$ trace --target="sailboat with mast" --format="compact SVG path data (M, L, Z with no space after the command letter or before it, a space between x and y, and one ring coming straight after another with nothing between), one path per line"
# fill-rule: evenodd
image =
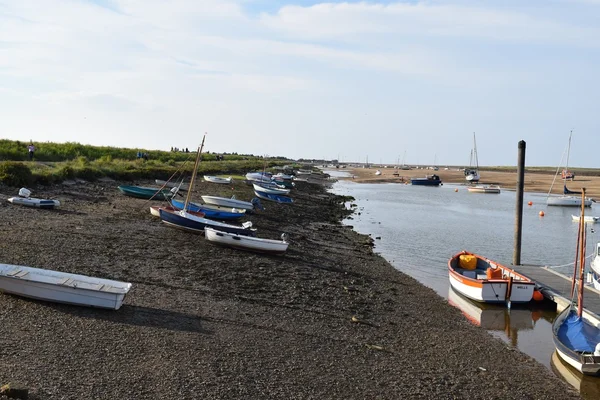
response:
M552 189L561 166L558 167L552 184L548 193L547 202L547 206L564 206L579 207L582 203L587 207L591 207L593 200L590 198L583 198L578 196L582 192L572 191L567 188L566 183L569 175L564 171L568 172L568 168L572 134L571 130L567 148L567 163L562 175L563 181L563 195L555 196L551 196Z
M191 195L201 157L201 154L205 139L204 135L201 145L198 150L193 172L183 209L180 210L163 208L159 209L159 215L163 223L173 227L197 233L204 234L204 228L208 227L216 229L220 231L234 233L241 235L256 236L256 229L251 228L252 222L246 222L240 226L228 224L204 218L189 212Z
M600 328L595 321L590 318L583 308L585 267L586 261L585 251L586 247L586 237L587 229L584 221L585 209L583 202L585 198L585 187L581 193L581 207L578 237L571 291L571 304L557 316L552 325L553 339L557 354L567 363L580 372L586 375L600 376Z
M474 146L471 152L470 157L469 168L464 171L466 181L470 183L475 183L479 182L480 178L478 162L477 148L476 145L475 133L473 133L473 140ZM474 162L475 166L472 166Z

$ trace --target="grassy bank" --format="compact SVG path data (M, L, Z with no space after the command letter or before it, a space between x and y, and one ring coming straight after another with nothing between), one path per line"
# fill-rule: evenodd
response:
M131 181L141 179L167 179L174 174L191 176L196 153L194 151L188 152L154 151L108 147L88 146L75 143L45 143L36 149L33 161L27 161L26 143L16 141L0 140L0 166L0 182L10 186L25 186L35 184L48 185L68 179L78 178L92 181L104 177L120 180ZM265 159L254 155L222 154L224 159L217 161L214 154L204 153L198 170L200 174L229 174L236 173L243 174L249 171L262 170L265 166ZM269 168L290 164L290 160L279 157L266 158L266 167ZM147 153L148 160L137 158L138 152Z

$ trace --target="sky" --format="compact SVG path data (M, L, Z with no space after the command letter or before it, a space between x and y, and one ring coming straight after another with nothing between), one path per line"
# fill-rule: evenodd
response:
M518 141L527 142L526 165L551 166L565 165L569 132L574 131L568 166L600 168L600 0L360 1L332 2L298 0L0 0L0 138L37 142L66 142L146 149L197 148L206 132L205 150L298 158L337 159L347 162L397 163L437 165L468 165L475 133L479 165L516 165Z

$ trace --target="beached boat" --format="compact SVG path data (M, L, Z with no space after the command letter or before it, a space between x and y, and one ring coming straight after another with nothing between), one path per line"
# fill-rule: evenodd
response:
M579 207L583 204L587 207L591 207L593 199L580 197L581 192L573 191L569 190L566 185L567 175L563 174L563 195L550 195L553 187L554 181L553 181L548 193L547 200L547 206ZM566 155L567 153L567 158L565 170L568 170L570 150L572 135L572 131L570 132ZM554 178L555 180L558 175L558 168Z
M412 185L433 186L439 186L443 183L442 182L438 175L432 174L434 175L426 175L425 177L421 178L411 178L410 180Z
M21 188L18 193L18 196L8 198L7 201L13 204L45 209L52 209L60 206L60 202L58 200L34 198L30 197L31 193L29 189L25 188Z
M497 194L501 192L501 190L499 186L495 185L475 185L477 186L472 186L467 188L468 191L472 193L486 193Z
M276 194L267 193L263 191L259 191L255 189L254 192L255 194L258 198L271 201L284 204L292 204L294 200L289 197Z
M246 210L242 209L237 209L229 207L223 207L205 204L200 204L189 202L186 210L193 212L202 212L206 218L224 220L233 220L238 219L246 215ZM178 200L172 199L170 204L176 209L181 211L184 207L184 202Z
M507 303L510 307L510 303L526 303L532 300L535 283L528 278L498 263L473 253L463 251L453 256L448 262L448 267L450 283L457 292L473 300L486 303Z
M181 182L179 183L171 181L167 181L156 179L155 178L155 183L160 186L163 187L173 188L177 188L182 191L187 191L189 188L188 184L185 184Z
M239 234L249 236L256 236L256 229L252 228L252 222L246 222L241 225L233 225L197 216L183 210L171 211L162 208L158 210L162 222L172 227L178 228L196 233L203 234L206 227L210 227L221 231Z
M555 350L552 354L551 359L550 366L553 372L580 392L585 394L585 399L600 399L600 380L593 376L587 376L574 369L564 361L561 358Z
M168 211L178 211L180 210L172 206L152 206L151 205L150 210L151 215L158 217L160 217L160 213L159 211L160 209L164 209ZM203 212L195 211L189 211L188 209L188 213L200 217L205 217L205 215Z
M600 290L600 243L597 243L594 254L594 258L590 264L590 268L592 276L592 282L595 289Z
M85 306L113 309L119 309L131 287L130 283L92 277L24 266L5 264L0 264L0 291L11 294L39 300Z
M170 199L174 196L173 192L167 189L164 189L148 187L130 186L122 185L117 188L124 194L131 197L139 198L143 199L162 200Z
M290 189L287 189L265 185L261 183L253 183L253 188L258 191L264 192L265 193L281 195L287 195L290 193Z
M471 150L470 157L469 168L465 168L464 174L467 182L471 183L475 183L480 180L480 176L478 164L478 157L476 143L475 132L473 135L473 149Z
M380 175L383 173L379 170L376 170L375 175L379 176Z
M271 183L275 185L276 185L276 187L287 189L291 189L295 187L295 183L294 182L292 182L298 180L294 177L294 178L293 181L290 180L286 180L275 177L274 176ZM266 183L264 182L259 182L261 185ZM269 183L268 183L266 184L271 184Z
M252 182L271 182L272 180L273 175L271 173L265 172L250 172L245 175L246 180Z
M275 178L285 180L292 180L294 176L293 175L285 174L280 172L273 176L272 178Z
M265 239L240 235L238 234L225 232L207 227L205 229L205 236L207 240L218 244L241 249L259 252L280 254L285 252L287 249L289 244L285 239L285 234L282 235L282 240Z
M232 177L225 178L216 176L204 175L204 179L209 182L221 184L231 184L232 182Z
M249 210L253 210L255 206L254 202L250 202L234 199L236 198L227 198L215 196L207 196L205 195L200 197L203 199L204 203L211 204L224 207L229 207L239 209Z
M574 265L575 269L572 279L571 304L562 311L555 319L552 324L553 340L557 353L564 361L583 374L587 375L600 376L600 327L595 319L591 318L583 309L585 266L586 262L585 249L587 230L584 220L585 214L585 208L582 204L580 215L578 238ZM585 198L585 189L582 189L581 199Z
M60 206L60 202L57 200L47 199L43 199L27 197L11 197L6 200L13 204L44 209L52 209Z
M600 218L600 217L594 216L585 216L584 218L584 222L587 223L593 223L597 222ZM572 215L572 220L578 222L580 219L580 217L576 215Z

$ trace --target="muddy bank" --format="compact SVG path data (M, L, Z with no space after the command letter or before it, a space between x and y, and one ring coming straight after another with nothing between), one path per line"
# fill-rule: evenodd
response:
M259 237L278 238L283 231L289 234L291 244L286 256L259 255L211 245L201 236L169 228L148 214L148 202L123 196L117 190L118 183L100 182L36 189L33 195L61 199L61 210L38 210L13 206L4 200L16 193L17 188L0 187L1 242L2 262L47 268L133 282L133 287L121 310L109 311L31 301L6 295L0 296L0 348L2 352L0 383L16 380L31 388L37 399L100 399L133 398L179 399L272 399L459 398L480 399L576 399L578 395L538 363L467 322L459 311L410 277L400 273L372 251L371 240L338 223L345 213L338 198L325 192L321 184L299 182L293 192L294 205L283 205L262 201L267 210L248 217L258 229ZM252 188L236 181L233 186L200 183L196 193L231 196L250 201Z

